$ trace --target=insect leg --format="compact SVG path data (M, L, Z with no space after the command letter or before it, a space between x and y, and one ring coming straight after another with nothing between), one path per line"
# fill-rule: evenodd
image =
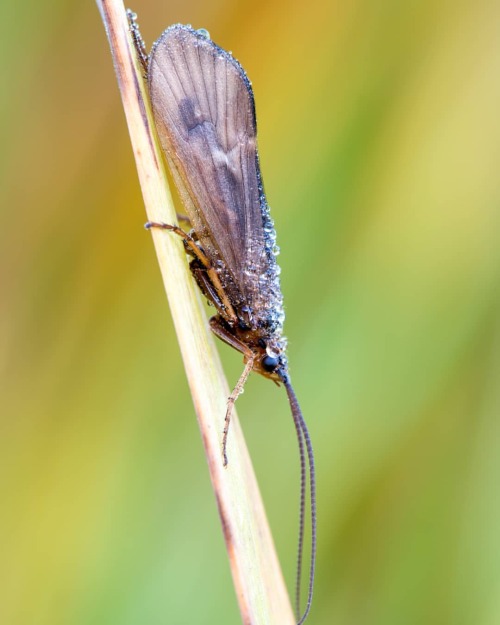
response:
M173 232L182 238L188 250L202 265L205 269L211 283L216 291L224 309L224 318L231 324L237 323L238 319L236 314L223 288L217 273L211 264L208 258L190 234L187 233L177 226L163 223L153 222L148 222L144 225L148 229L153 228L157 228L169 230Z
M155 228L168 230L173 232L182 238L191 253L201 261L204 266L210 265L208 258L205 255L196 243L193 237L178 226L160 222L147 222L144 227L147 229Z
M209 277L205 268L200 265L196 258L190 264L190 269L200 289L210 303L214 305L220 316L230 323L230 318L228 321L226 311L214 286L211 282Z
M191 226L191 222L188 216L183 214L177 213L176 214L177 219L179 222L183 222Z
M247 379L253 368L255 356L251 349L232 335L222 324L217 317L212 317L209 322L212 331L223 341L244 354L246 361L245 367L236 385L228 398L223 432L222 445L223 466L227 466L228 461L226 448L230 422L235 401L242 392Z

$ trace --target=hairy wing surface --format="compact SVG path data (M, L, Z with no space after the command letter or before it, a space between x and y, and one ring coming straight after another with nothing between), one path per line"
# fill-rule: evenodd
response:
M236 303L252 303L263 295L259 279L266 271L270 259L265 247L266 207L261 185L256 143L256 127L253 97L249 81L239 63L230 55L198 32L186 26L176 25L166 30L153 48L149 64L149 88L157 129L191 222L203 248L214 265L228 271L233 282L230 295Z

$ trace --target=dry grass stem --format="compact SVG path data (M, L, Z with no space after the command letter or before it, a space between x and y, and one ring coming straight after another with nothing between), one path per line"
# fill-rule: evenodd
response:
M179 239L168 232L154 229L152 235L183 358L203 440L222 525L241 614L245 625L292 625L294 619L254 474L239 424L234 416L229 441L229 467L223 468L221 453L221 439L228 391L197 289L189 272L184 249ZM147 214L148 221L175 223L175 213L167 183L141 71L130 36L125 10L121 0L97 0L108 37L124 107Z

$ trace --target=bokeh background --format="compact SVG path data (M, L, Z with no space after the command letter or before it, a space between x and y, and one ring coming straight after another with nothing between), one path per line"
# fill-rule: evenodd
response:
M170 24L179 21L208 29L216 42L233 52L250 74L256 95L263 174L278 233L293 379L314 439L318 467L319 557L311 625L495 625L500 623L500 242L500 81L499 4L490 0L449 1L211 0L136 1L134 6L148 46ZM0 5L3 87L0 99L2 139L0 253L1 257L0 622L6 625L87 625L232 624L240 621L198 430L151 241L142 228L145 215L108 46L94 2L25 0ZM295 439L284 392L254 375L239 402L239 412L258 475L287 581L293 585L297 527L298 463ZM220 350L230 384L238 378L242 358L220 343Z

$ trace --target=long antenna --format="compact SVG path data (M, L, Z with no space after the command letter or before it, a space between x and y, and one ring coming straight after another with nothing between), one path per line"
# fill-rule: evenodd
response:
M314 457L311 439L296 396L290 381L288 374L282 374L282 379L286 389L297 434L300 455L301 471L300 505L299 524L298 563L297 569L296 590L296 614L298 621L297 625L302 625L309 614L312 601L315 570L317 537L316 506L316 486ZM306 473L304 443L307 451L307 457L309 468L311 523L311 551L307 605L301 618L300 616L300 587L302 568L302 556L304 536L305 499L306 481Z
M299 526L297 556L296 576L295 593L295 613L297 621L300 619L300 605L301 589L302 567L304 539L305 523L305 509L306 481L307 477L306 472L306 454L304 446L304 438L301 426L298 420L294 418L294 423L296 430L299 447L300 467L300 492L299 515Z

